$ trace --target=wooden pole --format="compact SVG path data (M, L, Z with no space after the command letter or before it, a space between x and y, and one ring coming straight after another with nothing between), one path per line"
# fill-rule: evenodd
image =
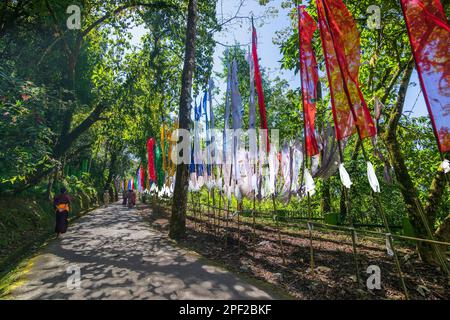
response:
M279 222L277 211L276 203L274 194L272 194L273 210L274 210L273 213L276 223L277 233L278 233L278 237L281 253L283 264L284 265L286 265L286 263L284 247L281 234L281 228Z
M368 157L361 136L361 132L360 128L358 124L358 119L354 109L353 104L350 97L350 93L345 80L342 78L343 87L347 100L352 116L354 120L358 136L360 140L362 150L366 164L368 161ZM404 291L405 297L408 301L409 296L404 280L402 272L400 263L395 249L392 242L392 240L389 236L389 240L394 256L395 262L402 286ZM372 196L376 209L378 206L378 210L382 217L385 227L387 234L391 234L386 216L380 200L377 193L372 190ZM325 12L327 24L329 20L329 14L325 5ZM344 74L343 69L340 63L338 64L341 74ZM333 46L335 46L334 35L331 32L332 43L333 41Z

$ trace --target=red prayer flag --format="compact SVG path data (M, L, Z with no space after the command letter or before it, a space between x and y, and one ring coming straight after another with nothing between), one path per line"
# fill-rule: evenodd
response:
M139 177L140 179L140 185L142 190L144 189L145 183L145 174L144 169L141 164L140 169Z
M438 143L439 149L442 153L450 151L450 53L449 49L450 29L441 3L437 0L401 0L401 3L404 15L412 49L414 56L422 90Z
M368 109L360 88L358 80L360 60L360 37L354 19L346 7L342 0L317 0L317 4L320 32L325 59L330 90L332 107L337 139L341 140L353 134L357 128L361 139L374 136L376 135L376 129L372 118Z
M307 155L311 157L319 153L314 127L316 111L317 90L318 76L317 63L311 43L314 33L317 28L316 24L312 17L305 11L305 6L301 5L298 9L299 17L299 37L300 59L300 67L302 94L304 114L304 124L306 148Z
M263 88L262 83L262 78L259 63L257 49L257 33L255 28L252 24L252 55L254 64L255 76L255 82L258 98L260 121L261 128L267 130L268 128L266 114L266 108L265 104ZM270 148L269 135L267 131L266 142L267 152L269 152Z
M149 178L150 182L157 183L156 173L155 166L155 158L154 149L156 142L154 138L149 138L147 142L148 162L148 170Z

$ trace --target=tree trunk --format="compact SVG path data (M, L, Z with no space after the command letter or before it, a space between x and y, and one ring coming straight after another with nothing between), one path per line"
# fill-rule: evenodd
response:
M53 159L58 160L70 149L75 141L84 133L92 127L92 125L98 121L104 109L104 105L99 103L96 107L87 118L69 133L65 136L61 138L53 148ZM36 168L35 173L28 176L25 183L20 185L11 191L15 194L21 193L29 188L34 186L40 182L46 177L57 169L57 164L53 164L49 168L49 163L47 162Z
M113 180L115 174L115 170L117 158L117 154L115 149L113 148L111 152L111 156L109 168L108 176L103 190L105 191L108 190L112 199L113 199L114 195L111 191L111 184Z
M193 75L195 68L195 56L197 13L197 0L189 0L186 36L185 53L179 109L179 128L188 130L190 126L191 102L191 94L193 79ZM173 239L179 239L185 235L186 227L186 214L188 190L188 181L189 175L188 164L179 164L177 167L175 187L174 192L169 236Z
M322 191L322 195L321 208L323 214L326 214L331 212L331 203L330 184L330 179L328 179L323 181Z
M421 216L420 210L422 205L418 197L418 193L410 176L401 151L401 147L397 139L397 130L398 124L402 115L405 99L412 72L415 64L411 61L408 65L403 74L396 104L390 115L386 130L383 136L385 140L389 158L395 172L397 183L399 185L406 207L408 217L414 229L416 236L423 238L429 238L427 231ZM443 174L437 174L431 185L430 192L427 203L427 205L423 211L431 229L434 225L436 216L436 212L442 199L443 193L445 186ZM423 261L432 264L437 264L437 260L434 252L431 246L427 244L418 242L417 246L418 252Z
M449 242L450 238L450 213L444 220L441 224L437 230L435 234L436 238L438 241L442 241ZM447 249L446 247L442 248L446 251Z

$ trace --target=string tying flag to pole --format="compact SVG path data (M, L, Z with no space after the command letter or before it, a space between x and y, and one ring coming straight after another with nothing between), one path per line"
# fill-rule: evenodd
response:
M317 5L320 33L325 60L329 84L334 122L335 124L336 136L339 141L353 134L357 128L361 139L376 136L376 129L374 123L362 94L358 80L360 60L360 36L353 18L342 0L317 0Z
M312 17L306 12L304 5L298 7L299 19L299 39L301 85L304 113L304 124L305 136L306 152L309 157L319 154L318 144L315 135L315 131L314 127L316 111L317 91L318 73L317 64L311 42L315 31L317 28L316 24Z
M440 152L443 153L450 151L450 55L449 47L450 29L441 3L437 0L401 0L401 4L412 49L421 86L439 148Z

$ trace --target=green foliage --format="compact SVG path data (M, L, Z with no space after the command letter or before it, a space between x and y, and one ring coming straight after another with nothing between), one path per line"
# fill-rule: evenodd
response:
M58 101L55 97L48 93L47 89L43 87L37 87L33 83L19 80L5 74L5 70L0 69L0 134L1 138L0 143L0 187L4 188L24 180L26 176L34 172L37 166L50 160L51 154L50 146L54 138L54 134L45 121L45 113L49 111Z
M146 140L150 137L158 137L162 120L169 126L175 121L169 118L177 108L184 51L187 1L130 1L72 1L66 0L55 2L40 0L25 4L21 2L8 5L0 18L0 57L2 64L0 71L0 131L2 138L0 142L0 193L14 191L24 186L32 187L37 194L45 190L44 183L53 181L54 187L65 183L70 190L93 197L93 188L100 190L112 185L114 179L136 173L137 164L146 162ZM216 0L199 0L198 44L195 87L198 92L207 84L212 68L212 57L215 44L213 40L214 31L220 29L215 17ZM67 6L74 4L82 8L82 30L67 30ZM146 31L138 46L132 44L131 27L144 26ZM89 161L90 182L79 175L81 165ZM77 168L77 177L69 175L68 168Z

